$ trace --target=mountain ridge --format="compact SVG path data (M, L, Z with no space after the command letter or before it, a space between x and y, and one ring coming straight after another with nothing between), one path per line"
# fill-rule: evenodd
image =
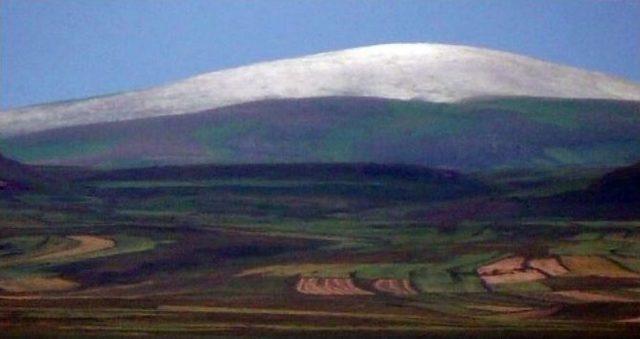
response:
M171 115L185 114L259 100L285 98L301 98L335 96L379 97L389 99L453 102L479 97L494 96L520 96L640 100L640 85L600 73L581 70L511 53L467 46L417 43L376 45L293 58L265 62L197 75L174 83L141 90L74 101L32 106L4 111L0 113L0 135L11 136L61 127Z

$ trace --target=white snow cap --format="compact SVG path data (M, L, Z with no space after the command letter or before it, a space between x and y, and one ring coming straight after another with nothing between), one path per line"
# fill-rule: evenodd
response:
M203 74L163 86L104 97L26 107L0 112L0 135L13 135L67 126L168 115L178 115L263 99L335 96L360 96L396 99L415 99L438 102L453 102L464 99L487 96L525 96L571 98L588 98L640 100L640 85L600 73L559 65L515 54L474 47L438 44L413 43L409 44L388 44L357 48L261 63Z

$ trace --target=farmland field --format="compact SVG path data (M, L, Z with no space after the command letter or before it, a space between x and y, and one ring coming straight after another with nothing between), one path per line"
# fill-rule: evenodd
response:
M640 305L640 218L609 219L582 215L578 218L554 213L540 197L523 193L522 187L503 184L510 181L503 175L485 174L442 184L437 180L385 175L362 178L314 176L283 178L133 178L108 172L79 179L64 196L48 189L14 192L0 198L0 330L10 336L58 334L64 336L107 335L217 335L398 336L431 335L447 337L463 334L481 337L495 333L517 337L541 333L599 336L631 334L639 329ZM552 192L565 192L567 183L554 181L543 183ZM545 173L534 180L545 181Z

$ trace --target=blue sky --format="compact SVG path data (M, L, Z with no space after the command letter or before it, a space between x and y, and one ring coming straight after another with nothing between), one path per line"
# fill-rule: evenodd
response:
M3 109L38 103L84 97L148 87L169 82L200 73L261 61L366 45L395 42L436 42L474 45L520 53L564 64L605 72L640 82L640 1L636 0L549 0L501 0L485 1L443 0L421 1L400 0L378 1L322 0L305 1L179 0L0 0L0 105Z

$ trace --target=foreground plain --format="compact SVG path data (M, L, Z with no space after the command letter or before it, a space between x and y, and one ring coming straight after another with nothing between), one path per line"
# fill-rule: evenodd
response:
M104 172L54 168L31 169L35 176L7 180L0 201L0 328L4 334L17 336L34 335L202 335L413 336L500 335L518 337L544 333L555 336L630 336L640 328L640 219L637 201L601 199L611 181L600 179L610 168L568 168L546 172L498 171L464 175L455 172L397 165L348 164L303 165L207 166L138 169Z

